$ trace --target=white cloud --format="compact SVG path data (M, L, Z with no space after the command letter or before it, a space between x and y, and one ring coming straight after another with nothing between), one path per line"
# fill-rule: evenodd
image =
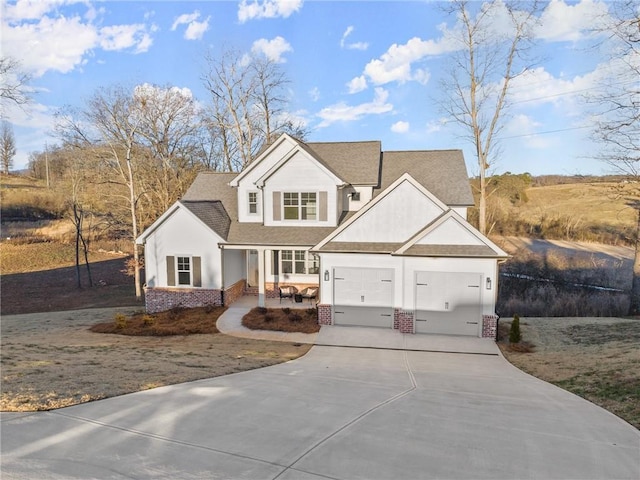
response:
M454 50L456 48L449 42L445 42L441 39L436 41L432 40L423 40L415 36L403 45L394 44L378 59L370 61L365 67L364 72L374 84L381 85L392 82L398 82L403 83L412 80L420 80L424 81L426 77L425 70L412 71L412 64L421 60L426 57L440 55Z
M577 41L584 38L584 32L591 32L598 23L608 16L608 7L605 2L590 0L583 0L576 4L572 5L568 5L562 0L552 0L545 9L540 18L540 23L536 30L536 37L549 41Z
M185 40L200 40L206 31L208 31L209 27L210 16L202 21L197 21L200 17L200 11L195 11L190 14L183 14L177 17L172 25L171 30L175 31L179 25L187 25L184 35Z
M426 126L426 133L428 134L435 133L441 131L443 127L447 124L448 119L446 118L441 118L436 121L429 121Z
M286 18L299 10L302 6L304 0L264 0L261 2L257 0L250 1L242 0L239 5L238 14L238 20L242 23L252 19L273 18L281 17Z
M361 92L367 88L367 82L365 77L366 76L362 75L354 78L349 82L348 81L347 86L350 94Z
M128 25L117 25L104 27L98 31L100 39L99 43L100 47L107 51L118 51L133 48L135 53L142 53L148 50L153 42L150 36L147 32L147 27L143 24L132 24Z
M277 63L283 63L287 61L281 55L294 50L290 45L282 36L278 36L271 40L261 39L254 42L251 49L253 53L261 53L271 60Z
M553 144L548 137L537 135L539 129L543 124L528 115L523 114L519 114L510 118L505 127L505 136L523 137L521 139L526 147L536 149L543 149L548 148Z
M207 19L201 22L195 21L191 22L188 26L185 32L184 38L188 40L197 40L202 39L203 35L209 28L209 22L211 17L209 16Z
M347 43L346 42L347 37L351 35L355 28L353 26L349 26L345 31L341 39L340 44L341 48L345 48L355 50L368 50L369 44L365 42L361 42Z
M398 121L391 126L391 131L397 133L405 133L409 131L410 126L409 122L402 121Z
M74 0L21 1L6 8L7 13L1 22L3 54L20 59L24 69L38 77L50 70L66 73L86 63L88 55L98 48L106 50L127 50L133 53L147 52L153 42L152 34L158 29L153 25L139 24L110 25L102 26L101 12L85 2L78 2ZM87 9L86 15L82 16L78 14L66 15L57 10L72 3L82 3Z
M387 102L389 92L381 88L376 88L373 101L352 106L341 102L331 106L323 108L317 115L322 120L318 128L326 127L337 122L345 122L356 121L366 115L374 115L386 113L392 111L393 105Z
M314 87L308 92L311 99L311 100L315 102L319 100L320 98L320 91L318 87Z
M171 27L171 31L175 31L179 25L188 24L195 21L200 17L200 13L197 11L192 12L194 13L188 14L183 14L177 17Z

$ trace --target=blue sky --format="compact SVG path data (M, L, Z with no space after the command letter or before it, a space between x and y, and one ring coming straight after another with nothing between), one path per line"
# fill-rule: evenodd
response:
M218 52L224 47L260 53L279 61L291 82L288 86L290 115L302 121L310 132L309 141L382 140L383 150L464 149L470 175L477 174L472 147L455 124L447 120L436 104L443 92L439 84L450 47L442 33L455 28L455 19L443 15L441 3L422 1L305 1L301 0L183 1L2 0L2 54L16 57L33 77L34 103L24 109L8 107L5 112L14 129L18 149L13 168L25 168L30 152L41 150L57 141L50 136L55 112L64 105L79 106L99 87L117 83L169 85L189 89L197 100L207 102L201 79L206 51ZM556 0L546 5L536 29L538 63L536 68L513 84L510 115L500 134L500 152L493 173L572 174L608 174L605 164L589 158L595 151L589 137L590 117L581 95L597 90L598 79L614 74L614 68L589 47L597 40L591 30L596 18L606 18L610 6L598 0L571 2Z

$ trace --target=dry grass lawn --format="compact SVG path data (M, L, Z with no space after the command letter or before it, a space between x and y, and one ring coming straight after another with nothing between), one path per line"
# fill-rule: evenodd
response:
M532 353L515 352L505 343L499 343L504 355L514 365L530 374L574 393L614 413L636 427L640 429L640 320L616 318L561 318L521 318L521 329L523 340L535 346ZM501 320L501 338L508 338L509 321Z
M117 312L127 316L134 312L130 309L114 308L3 316L0 357L2 368L2 380L0 396L0 411L25 411L46 410L167 385L224 375L272 365L296 358L306 353L311 346L305 345L236 338L217 333L167 336L137 336L95 333L89 329L96 324L114 321Z

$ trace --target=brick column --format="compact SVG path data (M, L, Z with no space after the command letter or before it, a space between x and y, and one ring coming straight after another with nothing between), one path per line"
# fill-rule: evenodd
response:
M492 338L497 339L497 333L498 315L483 315L482 332L482 338Z
M414 312L410 310L396 309L394 311L394 329L397 323L397 329L402 333L414 334Z
M332 310L331 305L322 304L317 305L318 319L318 323L321 325L333 325L332 318Z

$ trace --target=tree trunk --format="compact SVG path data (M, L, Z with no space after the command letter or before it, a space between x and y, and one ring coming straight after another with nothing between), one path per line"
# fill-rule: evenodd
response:
M633 269L633 274L632 285L630 295L631 296L630 301L629 315L634 316L640 315L640 208L637 211L637 223L635 235L635 251Z
M81 219L78 213L77 203L74 202L73 207L73 214L75 227L76 231L75 238L75 264L77 284L77 288L80 289L81 287L81 282L79 252L79 247L81 232Z
M136 298L140 299L142 295L140 281L141 278L140 273L139 255L136 240L138 236L138 230L136 208L136 202L135 187L131 162L131 145L127 150L127 157L126 157L128 173L128 182L130 198L130 210L132 225L132 237L134 261L134 277Z

